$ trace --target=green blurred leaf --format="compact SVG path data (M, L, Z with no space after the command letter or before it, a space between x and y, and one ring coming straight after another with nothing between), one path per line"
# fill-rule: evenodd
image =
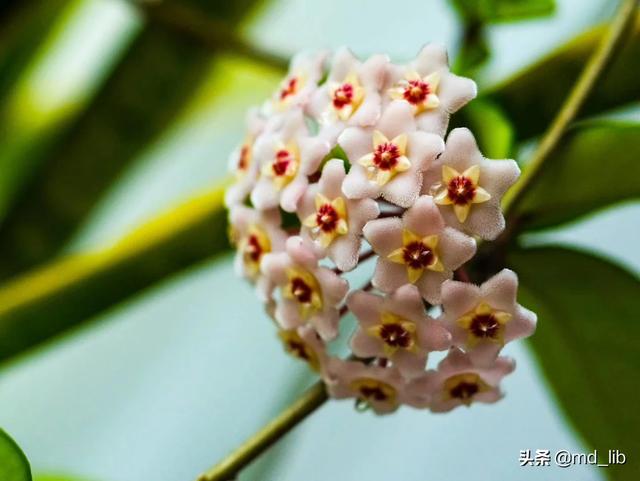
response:
M31 481L31 473L29 463L23 452L15 442L5 431L0 428L0 480L5 481Z
M25 186L15 201L14 206L0 225L0 278L6 278L45 261L58 252L105 192L133 160L172 123L210 72L213 60L211 46L204 46L161 26L149 22L135 40L85 112L76 119L70 128L63 130L64 125L55 125L52 132L42 132L38 138L21 139L19 134L14 136L21 144L3 146L7 159L0 151L0 162L13 165L26 163L30 175L25 175ZM244 0L237 2L207 1L189 2L200 7L200 16L209 16L233 25L244 15L248 14L258 0Z
M569 131L559 148L554 152L545 168L540 173L531 189L527 192L517 213L521 220L520 229L539 229L578 219L579 217L615 203L640 197L640 163L638 157L640 150L640 124L636 123L605 121L592 121L579 124Z
M525 139L541 134L548 126L571 89L590 56L603 36L607 28L604 24L581 35L537 62L485 92L483 95L496 102L514 123L518 140ZM630 37L609 69L604 79L597 87L581 112L581 116L592 115L620 107L628 103L640 99L640 85L636 74L640 69L640 16Z
M223 203L224 185L194 198L138 228L114 245L103 250L70 256L23 275L0 287L0 360L4 360L86 321L103 310L166 277L228 248L225 209Z
M514 252L508 258L509 265L518 272L521 285L520 294L522 303L538 313L539 318L537 331L530 341L536 356L565 414L590 446L599 450L602 457L599 461L606 462L607 449L619 449L627 455L627 465L607 468L607 474L620 481L635 481L640 470L640 412L637 408L637 380L640 369L640 305L637 300L640 289L640 281L630 273L604 260L591 255L562 248L545 247Z
M452 117L451 128L462 127L467 127L472 130L482 152L485 157L496 159L501 159L508 158L512 155L514 135L514 129L509 119L504 113L498 105L484 98L480 98L464 107L463 115Z
M34 481L84 481L84 479L75 477L59 475L41 474L35 474Z
M487 23L509 22L551 15L555 10L555 0L450 0L462 18L472 19Z

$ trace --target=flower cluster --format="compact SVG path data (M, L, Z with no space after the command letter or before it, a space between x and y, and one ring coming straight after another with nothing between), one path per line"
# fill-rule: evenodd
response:
M484 159L470 130L456 127L444 140L450 116L476 96L475 82L450 73L445 49L428 44L410 64L396 65L383 55L375 55L362 62L347 49L337 51L330 62L326 53L298 54L292 61L288 75L265 105L249 112L246 139L230 158L236 181L227 191L226 202L230 212L230 237L237 249L236 272L256 285L258 296L279 328L279 336L288 352L305 361L323 377L329 393L336 398L356 398L357 406L388 414L404 404L439 412L475 402L493 402L501 398L500 380L514 369L514 363L499 353L507 342L530 335L535 329L536 315L516 303L517 276L505 268L480 286L452 279L475 254L477 239L494 240L506 226L499 201L520 175L515 161ZM347 360L329 354L326 345L338 336L343 316L350 311L358 322L349 344L353 355ZM377 263L370 284L352 291L343 274L374 257ZM427 370L428 354L443 350L443 360Z

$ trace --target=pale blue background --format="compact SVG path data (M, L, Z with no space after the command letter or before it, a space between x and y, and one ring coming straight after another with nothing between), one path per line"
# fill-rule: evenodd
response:
M37 472L63 473L97 481L187 481L228 452L291 401L312 379L305 369L285 355L249 286L233 276L230 258L204 263L103 314L91 325L0 371L0 422L23 446ZM516 343L506 350L518 360L518 370L503 383L507 396L499 405L460 409L446 416L404 409L395 415L381 418L355 413L350 402L333 402L323 407L282 443L243 474L241 479L261 481L460 480L492 481L497 479L590 481L603 478L596 468L519 468L519 449L535 448L581 450L581 442L565 423L524 344ZM246 106L259 100L268 81L251 79L260 88L236 89L229 98L207 100L217 81L214 77L174 127L150 147L100 205L97 212L67 249L73 251L104 245L137 224L223 176L228 151L242 137L242 120ZM246 34L264 47L288 54L298 49L347 44L361 54L384 50L397 59L409 58L429 39L456 46L455 20L445 1L406 0L402 2L275 0L247 25ZM490 84L612 13L612 1L565 0L553 19L495 27L490 32L495 55L483 81ZM640 204L622 206L557 232L530 237L530 243L560 242L592 248L640 271L640 254L637 247ZM125 44L141 27L132 9L114 0L87 0L77 14L77 35L83 36L100 22L109 36L63 47L80 51L85 59ZM63 72L50 66L59 78L50 88L65 90L66 81L83 82L86 74L80 64Z

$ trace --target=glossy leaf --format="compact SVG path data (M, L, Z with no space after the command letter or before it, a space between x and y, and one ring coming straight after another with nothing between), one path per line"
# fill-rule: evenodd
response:
M540 134L546 129L565 99L586 63L606 31L606 26L600 26L581 35L537 62L485 92L484 95L493 100L502 108L515 125L517 139L526 139ZM632 33L617 57L609 68L605 77L597 86L581 112L583 116L597 114L640 99L640 85L634 73L640 70L640 17L638 17Z
M4 360L86 321L98 313L166 277L228 248L225 210L223 203L223 185L208 193L198 196L136 229L113 246L103 250L70 256L19 277L0 288L0 360Z
M0 278L5 278L43 262L55 254L69 238L112 183L141 152L167 128L184 107L202 81L210 74L213 57L210 47L198 44L159 25L149 23L137 37L85 112L67 130L58 124L55 131L34 142L23 142L17 154L8 148L12 163L27 163L32 174L8 215L0 225ZM209 15L221 21L234 23L249 12L257 0L243 0L239 2L195 1L187 2L200 8L201 15Z
M4 430L0 429L0 480L5 481L31 481L31 473L29 464L27 458L19 447L15 442Z
M640 412L637 408L637 375L640 369L640 322L640 305L637 300L640 289L640 280L628 272L604 260L588 254L561 248L546 247L513 252L508 259L509 265L517 271L521 282L521 302L538 313L539 318L537 331L530 341L535 355L564 413L591 448L597 448L601 454L600 462L607 462L606 455L608 449L618 449L628 456L625 466L611 466L605 469L612 478L621 481L635 481L640 470L640 437Z
M551 156L549 161L523 200L518 212L521 217L521 228L526 230L548 227L575 220L598 209L623 201L640 197L640 163L637 156L640 151L640 124L608 121L593 121L579 124L571 130L558 148Z

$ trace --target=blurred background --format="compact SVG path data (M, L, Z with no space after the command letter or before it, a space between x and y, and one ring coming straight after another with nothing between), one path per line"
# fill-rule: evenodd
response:
M245 111L269 95L283 74L282 63L299 50L348 45L360 56L382 51L399 61L411 58L428 40L446 44L457 70L474 76L482 91L493 91L513 74L612 16L617 3L606 0L536 0L527 15L490 19L470 14L474 2L435 0L378 1L239 0L234 2L182 0L136 4L122 0L4 1L0 8L0 281L0 424L24 449L36 474L85 481L189 480L222 457L287 405L314 380L308 370L285 354L249 285L234 276L222 226L220 191L230 151L243 137ZM566 469L519 467L520 449L585 450L594 445L567 415L527 344L520 342L506 348L519 367L504 383L506 398L497 405L460 409L443 416L405 409L384 419L355 412L350 402L330 402L242 474L241 480L479 480L605 480L606 470L583 465ZM636 275L640 272L640 203L635 198L569 224L528 234L521 239L526 245L571 245L606 256ZM498 120L490 149L526 159L548 121L525 132ZM640 122L637 89L593 112L605 120ZM550 88L573 80L549 75L541 79ZM587 42L573 68L578 69L594 45ZM595 341L586 369L598 362L599 345ZM587 395L576 402L587 405L597 402ZM538 110L517 113L536 118ZM628 74L637 80L637 70L630 66Z

